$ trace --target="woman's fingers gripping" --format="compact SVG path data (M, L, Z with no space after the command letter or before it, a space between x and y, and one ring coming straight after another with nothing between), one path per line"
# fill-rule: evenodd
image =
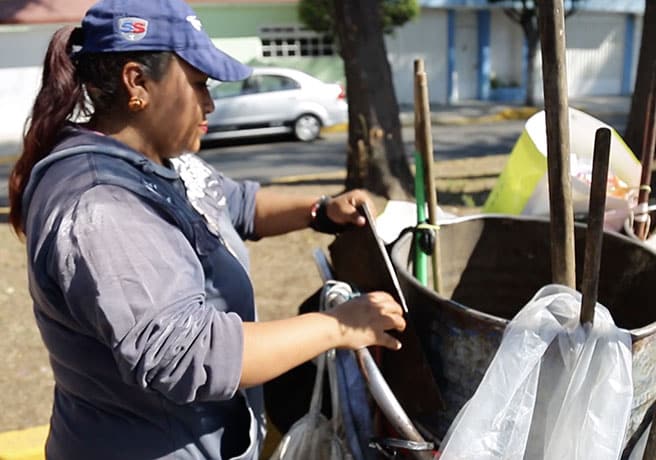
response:
M384 292L378 291L359 296L336 307L328 313L336 317L339 324L339 347L356 349L374 345L383 346L392 349L400 349L401 343L385 331L393 330L404 331L406 324L401 306L388 294Z
M366 204L372 215L376 216L376 211L375 206L368 193L364 190L356 189L344 193L332 198L328 205L327 214L330 219L339 224L353 224L362 227L365 223L365 219L358 211L358 205Z

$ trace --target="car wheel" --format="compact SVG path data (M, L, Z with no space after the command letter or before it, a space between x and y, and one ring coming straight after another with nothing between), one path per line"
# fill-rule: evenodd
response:
M298 117L294 123L294 134L299 141L308 142L315 140L320 135L321 122L316 116L309 114L305 114Z

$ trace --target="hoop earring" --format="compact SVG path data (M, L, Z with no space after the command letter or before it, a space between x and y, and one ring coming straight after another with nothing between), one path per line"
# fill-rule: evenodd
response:
M128 103L128 107L130 111L135 112L142 111L145 107L145 103L141 98L134 96L132 97L131 97Z

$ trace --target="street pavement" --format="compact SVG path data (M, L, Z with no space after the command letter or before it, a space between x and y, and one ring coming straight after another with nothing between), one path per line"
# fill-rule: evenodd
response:
M484 137L493 135L497 123L525 120L541 109L510 103L499 103L488 101L466 101L450 105L432 105L431 122L436 127L446 127L453 126L466 127L463 137L469 142L469 146L461 148L453 142L446 148L439 144L441 139L436 139L435 146L440 158L449 159L455 157L464 157L470 155L481 155L508 152L493 151L496 147L483 141L475 150L470 147L472 143L477 141L477 135ZM631 101L629 96L603 96L572 99L569 104L611 125L621 134L623 133ZM0 156L0 223L7 212L7 179L16 155ZM414 124L414 116L412 107L401 107L400 118L403 126L407 128ZM289 182L301 177L294 173L292 177L277 177L271 181L280 182ZM243 156L236 153L233 161L243 163ZM302 176L302 180L312 180L314 172ZM340 126L330 131L345 131L347 126ZM226 167L227 154L221 158L222 165ZM258 150L267 150L267 145L259 145ZM276 158L275 165L281 165L281 158ZM328 154L319 152L324 161ZM271 164L266 171L271 172ZM298 161L298 157L289 160ZM304 147L308 152L311 148Z
M435 161L470 158L510 153L524 127L524 122L542 108L528 107L518 104L498 103L483 101L467 101L447 106L433 105L431 113L433 144ZM271 177L271 170L255 167L247 171L233 169L235 161L243 151L230 148L212 153L210 157L217 167L232 177L243 178L242 174L248 174L262 182L305 182L344 176L343 153L336 159L329 145L337 134L325 135L321 152L301 146L297 150L306 149L307 153L303 153L303 165L297 164L300 152L286 157L293 163L279 162L280 170L286 169L287 173ZM583 111L613 127L621 135L624 131L630 107L630 98L610 96L574 99L569 102L571 106ZM403 138L407 154L411 157L414 150L414 120L413 107L401 107L400 114L403 130ZM273 155L280 150L276 145L264 146L269 149L268 155ZM260 152L253 154L253 164L257 165ZM346 125L329 130L334 132L346 129ZM307 169L304 173L293 172L301 169ZM295 152L297 147L290 147Z

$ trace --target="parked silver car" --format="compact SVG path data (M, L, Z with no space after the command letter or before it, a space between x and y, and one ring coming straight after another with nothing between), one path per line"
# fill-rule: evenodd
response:
M209 130L202 140L233 138L288 133L293 133L297 139L308 142L314 140L319 136L321 127L326 127L347 122L348 116L348 109L343 88L337 83L326 83L312 76L298 70L272 67L258 67L253 69L253 73L247 80L236 82L210 82L210 93L216 106L214 111L207 116Z

